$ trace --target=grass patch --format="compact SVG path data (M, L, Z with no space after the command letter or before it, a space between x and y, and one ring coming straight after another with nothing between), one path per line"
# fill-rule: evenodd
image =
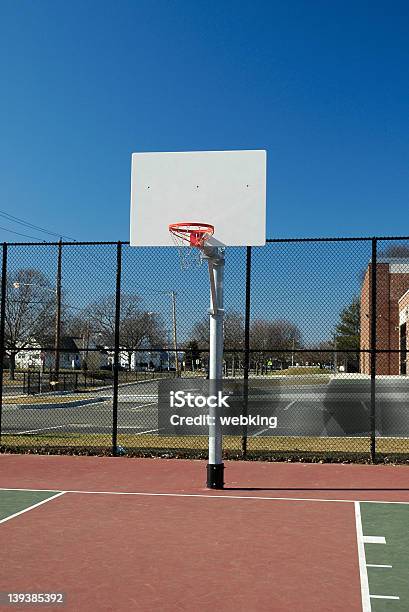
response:
M328 374L322 375L315 377L311 376L309 377L304 374L303 376L297 375L293 375L286 377L281 377L272 375L269 377L265 377L249 378L249 387L257 387L264 384L266 389L277 386L317 385L328 385L331 379ZM234 379L225 379L225 382L229 382Z
M290 368L282 370L275 370L270 373L267 373L267 375L271 374L272 375L282 375L291 376L295 375L299 376L301 375L305 376L314 375L321 375L328 376L328 370L322 369L318 367L293 367L295 368Z
M53 404L58 405L66 403L75 401L79 401L83 399L90 399L88 394L76 394L74 395L51 395L53 396L45 395L39 395L21 396L7 397L7 396L3 398L3 405L20 405L43 404Z
M369 438L363 438L276 437L264 437L248 438L247 447L249 451L273 452L277 451L306 452L335 452L362 453L369 452ZM112 442L111 436L107 434L56 434L51 432L50 434L34 435L29 434L13 435L6 434L1 437L4 445L19 446L49 446L110 446ZM186 436L176 437L170 436L118 434L118 444L130 448L181 449L204 450L208 448L208 436ZM230 451L241 451L241 436L223 436L223 449ZM399 448L403 452L403 441L405 450L409 453L409 440L399 440ZM397 440L389 447L396 452ZM383 447L380 451L387 452Z
M363 457L369 457L370 449L370 441L368 437L337 438L333 437L283 437L277 436L263 437L259 436L247 439L247 451L250 457L261 456L263 460L270 460L276 457L283 457L287 454L293 457L306 457L310 455L326 460L336 456ZM47 434L37 434L3 435L1 439L3 450L11 448L16 452L49 452L53 449L69 453L93 451L98 455L98 448L105 454L109 454L112 444L112 437L108 434L84 434L78 433L56 434L51 432ZM146 456L158 454L164 455L168 453L175 456L206 455L208 446L208 438L204 436L188 436L178 437L151 435L118 434L118 444L124 447L131 455L141 453ZM409 438L378 438L376 442L376 453L388 457L409 456ZM223 449L226 456L234 458L241 458L242 441L240 436L223 436Z
M29 447L34 449L38 447L82 447L91 446L110 447L112 444L112 437L108 434L60 434L56 435L51 433L48 435L34 435L28 434L12 435L8 434L2 435L1 439L2 445L7 446L20 447Z
M249 452L255 451L270 452L282 451L299 452L324 452L369 453L370 443L368 438L335 438L301 437L258 436L247 438L247 448ZM189 449L206 449L208 445L208 436L189 436L179 437L146 435L140 436L121 434L117 437L123 447L156 448L164 449L168 448ZM223 436L223 449L229 451L239 451L242 447L242 440L240 436ZM409 453L409 440L406 448Z

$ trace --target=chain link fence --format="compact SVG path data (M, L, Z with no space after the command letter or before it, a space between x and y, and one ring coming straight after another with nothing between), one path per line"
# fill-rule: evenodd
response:
M171 435L161 427L158 391L161 380L181 379L194 384L208 376L209 336L209 293L207 267L181 271L176 248L132 248L126 243L3 243L0 324L0 433L3 452L56 452L207 457L207 435ZM224 378L232 384L245 415L255 397L265 412L278 418L274 430L263 427L243 427L240 432L224 435L224 456L255 459L386 461L409 460L409 367L406 360L409 343L409 238L386 238L269 240L265 247L228 248L226 252L224 343Z

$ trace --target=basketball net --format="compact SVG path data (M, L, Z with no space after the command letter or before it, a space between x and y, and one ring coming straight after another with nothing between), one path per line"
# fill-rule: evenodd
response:
M178 249L181 269L186 270L200 267L202 263L202 252L206 242L214 233L214 227L208 224L200 223L175 223L169 225L169 231L175 245Z

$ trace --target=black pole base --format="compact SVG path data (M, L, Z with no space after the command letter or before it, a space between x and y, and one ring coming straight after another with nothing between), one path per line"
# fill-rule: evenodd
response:
M220 464L207 464L207 488L214 489L223 489L224 485L224 463Z

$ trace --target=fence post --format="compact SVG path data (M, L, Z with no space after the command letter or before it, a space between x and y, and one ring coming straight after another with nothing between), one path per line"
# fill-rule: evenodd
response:
M250 318L251 296L251 263L252 247L248 246L246 249L246 278L245 301L245 317L244 340L244 352L243 375L243 415L247 417L248 407L248 384L250 360ZM246 458L247 450L247 426L243 426L242 437L242 456Z
M112 437L112 452L113 456L117 456L117 434L118 412L118 387L119 365L119 356L120 348L119 344L120 328L120 313L121 291L121 276L122 254L122 245L120 241L117 244L117 259L116 282L115 315L114 348L113 391Z
M5 347L5 318L6 306L7 284L7 244L3 242L2 264L1 287L1 296L0 319L0 440L1 442L2 430L2 418L3 396L3 379L4 369Z
M371 324L371 344L370 348L371 360L371 389L370 412L370 430L371 434L370 449L370 454L371 462L375 463L376 457L376 369L377 347L377 239L373 237L372 241L371 272L371 306L370 310Z
M60 239L58 246L57 266L56 285L55 291L56 307L55 330L55 339L54 341L55 345L54 349L55 357L54 355L55 367L55 380L57 383L59 379L60 363L60 347L61 325L61 288L62 266L62 240ZM64 381L64 389L65 387L65 379Z

